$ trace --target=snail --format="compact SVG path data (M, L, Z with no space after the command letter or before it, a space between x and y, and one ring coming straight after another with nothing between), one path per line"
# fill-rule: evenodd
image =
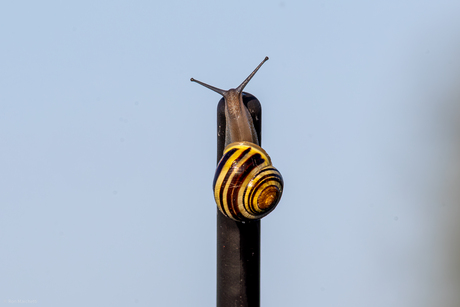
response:
M222 90L192 78L191 81L198 83L222 95L225 101L225 117L226 121L224 153L217 166L213 183L214 195L216 203L220 212L229 218L241 222L260 219L274 210L280 200L283 190L283 179L279 171L273 167L270 157L259 145L260 143L249 111L242 101L243 90L248 83L259 69L269 58L265 58L256 68L236 89Z

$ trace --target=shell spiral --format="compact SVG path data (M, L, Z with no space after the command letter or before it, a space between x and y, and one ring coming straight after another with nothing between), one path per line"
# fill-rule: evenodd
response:
M220 211L226 216L236 221L240 221L260 219L270 213L277 205L282 195L283 189L283 178L277 169L272 166L271 160L267 153L260 147L250 142L237 142L229 144L225 149L223 156L219 162L216 171L213 184L215 200Z

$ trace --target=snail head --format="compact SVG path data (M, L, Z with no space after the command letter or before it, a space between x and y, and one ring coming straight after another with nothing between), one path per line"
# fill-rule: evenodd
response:
M255 69L238 87L227 90L223 90L192 78L190 80L210 89L222 95L225 100L225 108L227 124L226 135L227 133L226 141L226 145L233 142L248 141L257 144L259 143L257 137L252 121L252 119L246 107L244 106L242 97L243 91L246 86L259 69L269 58L265 57L264 59Z

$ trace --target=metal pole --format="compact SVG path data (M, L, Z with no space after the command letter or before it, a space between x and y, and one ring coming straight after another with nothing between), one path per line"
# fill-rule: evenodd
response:
M260 220L247 222L243 223L234 221L226 217L217 209L217 307L260 307ZM224 99L220 99L217 109L217 161L220 160L223 154L225 139L225 114L224 110L225 104ZM261 106L257 98L252 95L247 93L243 93L243 102L247 107L252 117L255 128L258 135L259 142L261 142Z

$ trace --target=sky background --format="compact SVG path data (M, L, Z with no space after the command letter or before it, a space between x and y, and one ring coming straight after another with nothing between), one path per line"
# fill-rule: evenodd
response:
M189 81L191 77L224 89L238 86L266 55L270 57L245 89L256 96L263 105L262 144L285 179L285 192L277 209L262 221L261 306L388 307L456 307L460 305L460 34L460 1L166 1L82 1L73 2L57 1L2 1L0 10L0 306L22 303L45 306L214 306L216 286L216 209L211 188L216 161L216 107L220 95Z

